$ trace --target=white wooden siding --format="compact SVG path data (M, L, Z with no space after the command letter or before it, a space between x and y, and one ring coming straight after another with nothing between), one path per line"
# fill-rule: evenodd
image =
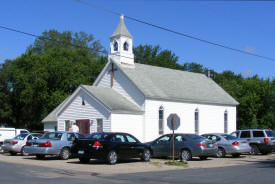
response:
M58 118L58 130L60 131L64 131L65 129L65 121L67 120L71 120L76 121L74 120L89 119L90 121L90 132L96 132L96 119L102 118L103 120L103 130L106 131L110 131L111 129L110 112L109 112L100 104L81 90L80 90L73 100L69 103L69 104L60 114ZM84 100L86 105L82 105L82 97Z
M202 104L195 104L189 103L173 102L153 100L146 100L145 107L145 141L151 141L156 138L160 136L159 134L158 119L158 111L160 106L163 106L164 110L164 134L173 132L167 127L167 120L168 116L172 113L177 113L181 120L181 126L174 132L185 133L195 133L195 122L194 118L195 114L195 109L198 108L199 112L199 134L208 133L224 133L224 111L227 110L228 112L228 134L236 130L236 107L229 106L225 106Z
M112 127L111 131L114 132L125 132L131 134L137 138L142 142L144 142L143 137L143 115L138 115L120 114L113 114L111 115Z
M138 89L128 78L120 69L115 66L113 66L117 69L114 73L114 82L113 89L115 90L130 101L134 103L143 109L144 108L144 104L145 98L144 96ZM104 87L111 87L111 72L107 72L110 70L111 70L111 65L107 68L106 72L98 83L97 86Z

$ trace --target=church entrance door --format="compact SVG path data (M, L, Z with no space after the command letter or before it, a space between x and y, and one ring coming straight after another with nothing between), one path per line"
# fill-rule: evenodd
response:
M86 120L76 120L77 125L79 128L79 133L83 134L85 136L90 134L90 120L88 119L84 119Z

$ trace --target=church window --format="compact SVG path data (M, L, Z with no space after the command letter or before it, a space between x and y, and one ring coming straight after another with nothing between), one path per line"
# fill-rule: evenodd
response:
M194 114L195 128L195 134L197 134L198 136L199 132L199 111L200 110L196 109Z
M82 105L85 106L85 101L83 97L82 98Z
M114 41L114 51L118 51L118 45L117 41Z
M128 51L129 47L128 43L126 41L123 46L123 49L126 51Z
M164 110L162 106L159 108L159 134L163 134L164 132L164 128L163 124L164 120Z
M228 114L227 110L225 110L224 115L224 133L228 133Z

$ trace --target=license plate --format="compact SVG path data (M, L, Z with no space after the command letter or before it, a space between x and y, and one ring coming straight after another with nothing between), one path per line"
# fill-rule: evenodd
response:
M209 144L209 147L213 147L213 144Z
M84 154L84 151L83 150L79 150L78 153L79 154Z
M35 147L39 146L37 144L33 144L34 148Z

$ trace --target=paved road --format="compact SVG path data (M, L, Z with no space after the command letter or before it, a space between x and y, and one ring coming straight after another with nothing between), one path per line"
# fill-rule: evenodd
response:
M158 184L176 183L203 184L230 184L234 183L243 184L256 184L263 183L261 184L275 183L275 159L270 161L250 164L249 165L235 166L220 168L196 169L188 169L172 171L139 173L108 176L98 175L98 173L78 172L74 172L67 170L63 170L26 165L15 164L0 162L0 184L14 184L18 183L23 184L85 184L90 184L97 183L95 184L116 183L133 183L139 184L143 183Z

